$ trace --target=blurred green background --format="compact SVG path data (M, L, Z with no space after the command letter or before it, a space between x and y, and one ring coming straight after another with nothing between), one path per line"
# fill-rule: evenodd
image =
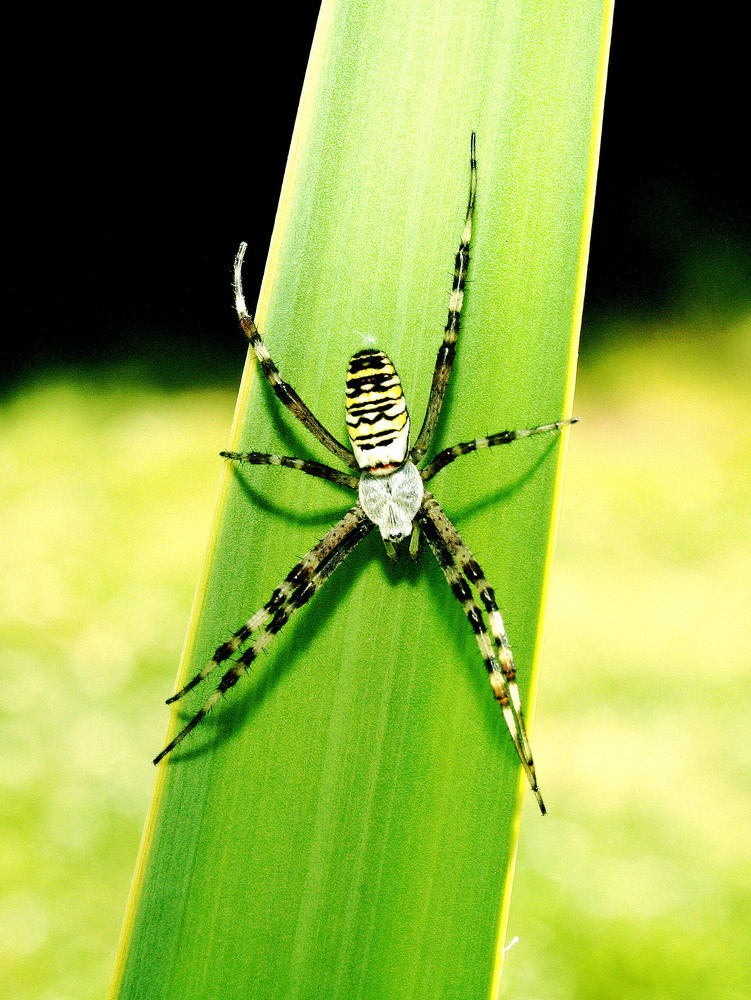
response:
M10 244L15 248L0 401L2 596L0 603L0 996L13 1000L97 1000L106 990L154 775L150 762L166 731L166 709L206 541L245 348L232 314L228 269L239 240L251 236L257 256L247 269L250 302L258 288L315 13L290 28L281 10L273 32L285 38L285 65L259 51L249 64L244 40L258 37L253 22L239 23L232 41L223 26L203 22L166 31L125 22L118 43L70 57L77 27L69 16L18 51L23 99L17 103ZM751 760L747 684L751 631L751 219L743 129L739 129L725 25L654 25L645 4L634 2L616 18L575 413L583 419L572 433L534 736L549 814L543 821L526 800L509 931L520 939L507 956L503 997L532 1000L746 1000L751 994L749 877ZM276 80L273 102L253 95L258 77Z

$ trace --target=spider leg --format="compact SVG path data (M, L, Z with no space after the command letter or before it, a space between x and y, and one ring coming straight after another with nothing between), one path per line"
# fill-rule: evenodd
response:
M234 284L237 314L242 328L247 336L261 366L262 371L277 397L293 414L325 447L350 468L356 468L357 464L351 451L331 435L315 416L292 387L283 380L263 341L254 321L247 309L242 288L241 271L247 244L243 241L236 256L234 268Z
M425 483L431 479L446 466L461 456L482 449L510 443L517 440L535 435L558 431L567 426L578 422L579 418L571 418L531 428L504 431L470 441L460 443L445 449L437 454L428 465L421 470L421 477Z
M475 151L475 132L471 136L470 165L470 185L467 212L460 244L456 255L453 284L449 302L448 318L442 342L438 352L428 404L423 424L409 456L416 465L423 458L428 449L441 409L455 355L469 261L469 247L472 231L472 222L477 182L477 169Z
M487 581L479 564L453 524L432 495L426 506L428 515L460 567L464 576L477 590L487 613L497 650L497 658L504 675L513 710L520 723L520 739L531 761L531 753L524 723L521 701L516 680L516 671L513 656L500 612L496 603L494 591Z
M259 654L283 627L294 612L310 600L347 556L374 526L358 503L299 561L272 595L270 600L224 643L217 649L209 663L187 684L167 701L171 703L178 700L208 676L211 671L235 652L259 629L265 629L224 675L214 692L180 732L153 760L156 765L193 730L246 671Z
M277 455L253 452L242 453L238 452L222 451L219 456L241 463L246 463L256 465L265 465L282 466L298 470L304 473L345 486L354 490L358 489L359 481L358 477L341 472L317 461Z
M248 641L251 635L267 624L284 607L298 587L305 583L317 572L327 569L331 573L338 563L331 564L331 559L337 547L342 544L364 516L358 504L349 511L293 568L273 593L269 601L216 650L211 660L182 688L166 700L168 704L178 701L207 677L215 667L226 660Z
M488 673L495 697L503 712L506 724L530 785L537 799L540 810L544 814L546 810L538 787L534 763L523 717L513 658L495 596L475 558L432 494L426 493L422 506L416 517L452 591L461 604L473 629ZM476 588L487 614L495 644L495 651L488 635L481 610L472 593L469 583Z

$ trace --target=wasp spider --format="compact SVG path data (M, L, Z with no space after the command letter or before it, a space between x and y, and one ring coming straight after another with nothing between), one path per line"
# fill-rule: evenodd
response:
M425 536L452 591L469 620L517 754L543 814L545 809L538 786L518 688L514 660L494 592L470 550L425 484L451 462L468 453L539 434L557 431L574 420L563 420L527 429L504 431L455 445L442 451L420 469L438 420L456 350L467 272L477 178L474 138L472 133L468 206L455 266L446 327L436 362L426 415L414 444L410 447L410 421L399 377L389 358L381 350L363 349L351 358L346 379L346 419L351 449L336 440L280 375L245 304L240 276L246 245L242 244L235 260L234 281L237 317L276 396L331 453L351 471L343 472L312 460L253 452L221 452L223 457L239 463L283 466L348 487L359 494L359 500L296 565L270 597L269 601L216 650L208 664L167 702L179 700L245 646L207 701L153 762L158 763L188 735L247 670L294 613L308 602L361 540L377 525L389 556L395 557L395 545L409 538L409 555L416 558L420 531Z

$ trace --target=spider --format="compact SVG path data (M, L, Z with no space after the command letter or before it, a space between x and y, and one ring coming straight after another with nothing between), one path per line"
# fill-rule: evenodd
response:
M360 499L288 573L266 604L217 649L206 666L168 700L168 705L181 699L216 668L246 646L205 703L155 759L155 765L177 747L247 670L291 616L317 593L341 563L376 525L379 529L389 558L396 558L396 546L409 538L409 555L416 559L421 531L472 628L492 686L517 753L540 808L545 813L523 715L513 656L494 594L478 562L425 484L459 456L535 435L557 431L576 420L566 419L526 429L503 431L445 448L420 469L419 464L427 453L442 406L456 350L467 272L477 180L475 136L472 132L470 150L470 183L468 205L455 268L447 321L437 358L425 418L415 442L410 449L410 421L399 377L387 354L375 349L362 349L351 358L346 378L346 418L351 450L334 438L279 373L246 306L240 277L247 244L241 244L234 264L234 291L239 322L275 394L313 436L351 471L343 472L313 460L253 452L221 452L222 457L242 464L283 466L357 490ZM473 593L474 587L485 614Z

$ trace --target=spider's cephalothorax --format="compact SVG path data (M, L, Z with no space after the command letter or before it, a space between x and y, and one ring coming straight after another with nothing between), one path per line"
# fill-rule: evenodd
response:
M446 447L420 469L431 442L455 356L468 266L477 176L474 132L471 137L470 190L464 226L457 254L446 326L437 356L425 418L414 445L410 448L410 423L401 383L393 365L384 352L368 349L353 355L347 375L346 410L351 450L332 436L279 373L245 304L240 274L246 246L242 243L235 262L235 286L237 315L264 374L278 398L349 471L344 472L312 460L254 452L222 452L223 457L248 464L285 466L335 483L359 493L359 500L293 568L264 605L215 651L207 665L167 701L178 701L207 677L214 668L239 653L210 697L154 760L157 764L187 736L248 669L290 617L313 596L360 541L377 525L389 555L395 556L395 544L410 536L409 554L415 558L420 531L424 535L446 579L470 623L491 682L492 691L503 712L510 736L541 810L545 812L524 721L513 656L494 594L472 553L425 484L450 463L466 453L557 430L575 421L566 419L525 429L505 431Z

